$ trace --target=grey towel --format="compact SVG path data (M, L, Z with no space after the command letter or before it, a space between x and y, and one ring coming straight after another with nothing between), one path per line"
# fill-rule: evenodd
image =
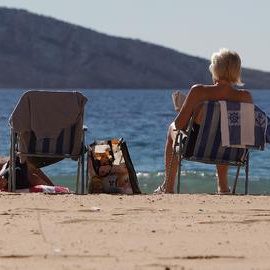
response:
M17 133L21 133L32 130L35 134L38 140L45 138L55 138L58 136L62 129L68 127L77 122L82 117L84 106L87 100L80 92L61 92L39 91L27 91L21 98L10 117L10 123L11 125Z

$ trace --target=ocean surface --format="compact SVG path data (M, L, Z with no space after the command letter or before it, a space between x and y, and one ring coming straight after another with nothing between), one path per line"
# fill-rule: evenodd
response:
M139 181L142 192L147 193L152 193L155 188L161 183L164 175L164 165L163 158L166 134L168 126L173 120L176 115L174 111L171 97L173 90L130 90L80 90L88 99L85 114L85 122L88 127L88 131L86 137L86 142L90 144L95 140L123 137L126 140L133 163L138 176ZM183 162L183 172L181 188L181 192L186 193L214 193L216 189L215 166L192 162ZM259 194L270 194L270 145L268 145L265 151L255 151L251 153L250 168L250 193ZM8 90L2 89L0 92L0 106L1 110L0 119L0 156L9 156L9 129L8 120L11 113L24 90ZM69 160L64 160L57 164L48 167L44 169L45 173L57 184L68 186L73 190L75 189L76 169L76 162ZM254 90L252 93L256 104L270 116L270 90ZM243 191L244 183L244 173L242 168L238 188L239 192ZM235 168L230 168L230 176L231 186L235 173Z

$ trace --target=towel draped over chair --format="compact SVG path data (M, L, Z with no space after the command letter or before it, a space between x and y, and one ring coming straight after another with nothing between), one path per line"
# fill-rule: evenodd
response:
M26 160L38 168L46 166L59 161L65 158L71 158L78 161L77 174L77 184L76 188L78 193L79 181L81 177L81 193L84 193L84 155L85 151L84 138L84 131L86 130L83 125L84 106L88 99L79 92L75 91L71 92L67 91L27 91L22 96L11 115L9 120L11 128L11 160L9 184L9 190L15 191L16 184L15 165L16 156L19 156L22 163Z
M16 133L20 134L18 150L23 153L36 153L69 154L74 156L78 156L81 150L81 139L83 135L82 124L83 118L84 106L87 100L81 93L77 92L30 91L27 91L21 98L10 117L10 124Z
M222 146L243 148L248 147L255 148L261 150L263 150L267 141L267 132L270 133L270 130L267 131L268 122L268 118L264 112L254 104L233 102L223 101L219 101L220 105L221 117L221 126L222 142Z

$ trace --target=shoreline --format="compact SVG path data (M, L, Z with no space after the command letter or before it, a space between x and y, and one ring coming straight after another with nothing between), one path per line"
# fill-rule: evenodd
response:
M226 269L260 269L269 267L270 238L268 238L270 218L270 196L241 196L223 196L202 194L192 195L187 194L175 195L95 195L59 195L8 193L2 192L0 196L0 219L2 231L0 253L0 269L47 269L51 267L55 269Z

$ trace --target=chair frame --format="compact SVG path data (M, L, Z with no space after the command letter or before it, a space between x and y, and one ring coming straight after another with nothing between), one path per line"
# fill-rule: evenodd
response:
M10 137L10 145L11 143L10 152L10 165L9 169L8 190L10 192L15 192L16 190L16 174L15 170L16 164L16 156L30 157L63 158L63 159L68 158L75 159L73 158L78 159L77 173L76 186L76 194L84 194L85 192L85 176L84 171L85 171L84 167L85 155L86 150L85 147L85 134L87 130L87 126L83 126L83 132L81 150L79 155L61 154L62 155L56 154L34 154L21 152L17 150L18 148L18 135L11 126L10 132L11 136ZM81 189L79 192L80 180L81 178Z
M181 130L177 130L176 138L173 145L173 150L171 159L170 163L170 167L169 174L171 173L171 169L173 160L175 155L179 156L178 166L177 185L177 192L179 195L180 191L181 172L182 164L182 160L193 161L208 164L220 164L233 166L237 167L236 175L234 181L232 192L232 194L236 194L237 184L241 166L245 168L245 195L249 193L249 158L250 150L246 147L246 152L244 160L242 162L238 161L232 162L227 161L217 162L213 161L195 160L189 158L185 156L186 150L187 150L188 140L183 143L183 136L190 136L194 120L198 114L200 109L200 103L192 116L188 125L187 131L185 132Z

